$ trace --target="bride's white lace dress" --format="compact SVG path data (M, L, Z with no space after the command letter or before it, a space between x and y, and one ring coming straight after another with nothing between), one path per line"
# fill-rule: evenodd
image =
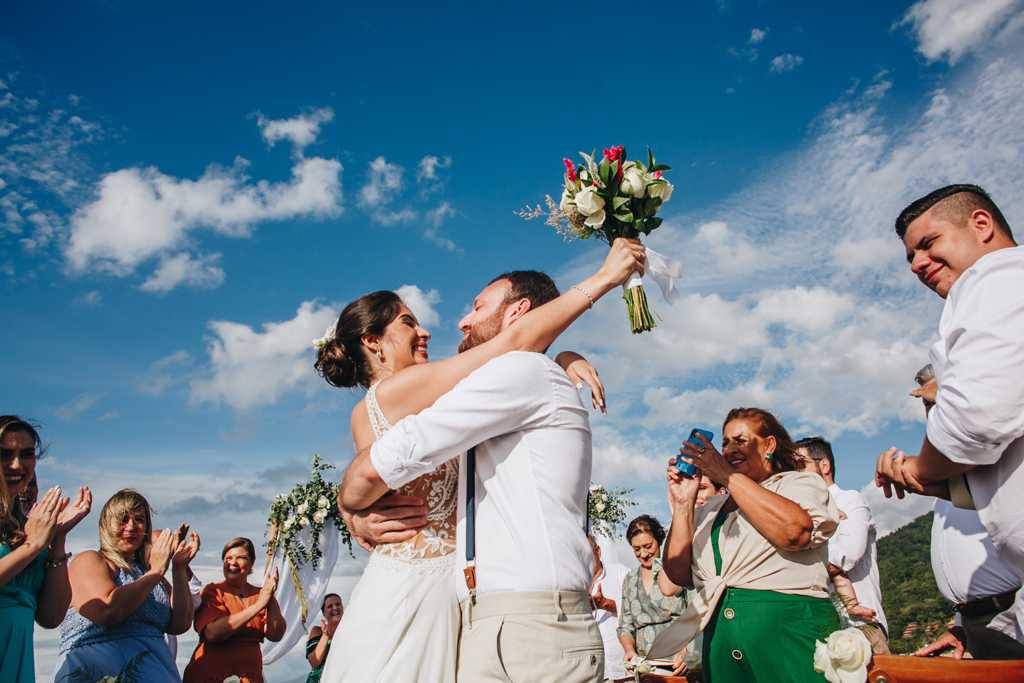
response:
M458 460L454 458L433 473L421 477L398 490L400 494L421 497L428 508L427 524L411 541L377 546L356 586L332 641L321 680L325 683L399 682L454 683L460 617L453 575L455 563ZM376 383L367 392L365 401L376 439L380 439L390 426L375 400Z

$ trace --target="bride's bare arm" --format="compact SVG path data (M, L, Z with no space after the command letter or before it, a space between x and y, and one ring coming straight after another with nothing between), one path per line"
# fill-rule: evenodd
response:
M381 409L392 424L408 415L418 413L428 407L472 372L497 356L514 350L542 352L574 321L591 306L590 297L595 301L614 288L623 284L632 271L643 272L643 249L638 240L616 239L601 269L578 286L591 296L573 288L556 299L530 311L491 340L446 360L407 367L386 379L378 386L376 396Z

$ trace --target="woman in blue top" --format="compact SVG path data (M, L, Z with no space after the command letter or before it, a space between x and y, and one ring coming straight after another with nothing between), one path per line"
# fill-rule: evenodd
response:
M62 623L58 662L50 681L81 680L97 681L108 675L119 681L135 680L150 683L180 683L181 679L163 634L181 635L191 627L193 616L193 601L189 586L188 565L199 550L199 537L182 524L175 533L169 529L153 535L150 508L145 498L135 490L125 489L115 494L104 506L99 519L100 552L88 551L78 554L69 571L72 594L71 607ZM173 584L169 584L163 576L171 565Z
M61 498L61 488L50 489L25 517L21 513L18 499L25 491L34 477L36 461L42 454L38 432L30 423L16 416L0 416L0 463L3 473L0 483L0 681L7 683L34 683L33 622L50 629L59 625L69 605L71 597L65 550L65 535L89 512L92 497L87 488L80 489L78 499L69 507L70 500Z

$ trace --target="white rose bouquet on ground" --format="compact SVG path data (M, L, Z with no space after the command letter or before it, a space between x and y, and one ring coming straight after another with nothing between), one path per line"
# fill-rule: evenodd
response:
M829 683L864 683L867 678L867 669L872 659L872 647L867 637L859 628L852 627L836 631L828 636L827 643L817 640L814 656L814 669L824 674Z
M549 194L546 198L548 210L539 207L515 213L528 220L544 215L548 217L547 222L568 240L596 238L611 244L617 237L636 238L648 234L660 225L663 220L655 215L671 197L674 188L663 176L663 172L672 170L668 166L656 164L653 154L648 149L648 163L627 160L623 145L604 150L604 158L595 161L596 150L590 155L580 152L585 162L576 166L568 159L563 160L566 168L565 183L560 202L556 203ZM623 287L633 334L650 330L656 326L650 312L639 274L635 273ZM667 264L666 277L680 277L681 264L659 256ZM647 273L657 278L664 291L666 287L652 270L652 259L649 251Z

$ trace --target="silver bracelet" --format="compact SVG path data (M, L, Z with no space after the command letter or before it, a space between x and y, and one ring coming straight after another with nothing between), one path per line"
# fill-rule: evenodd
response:
M570 288L580 291L586 295L590 302L590 308L593 308L594 304L594 301L590 294L584 289L577 285L574 285Z

